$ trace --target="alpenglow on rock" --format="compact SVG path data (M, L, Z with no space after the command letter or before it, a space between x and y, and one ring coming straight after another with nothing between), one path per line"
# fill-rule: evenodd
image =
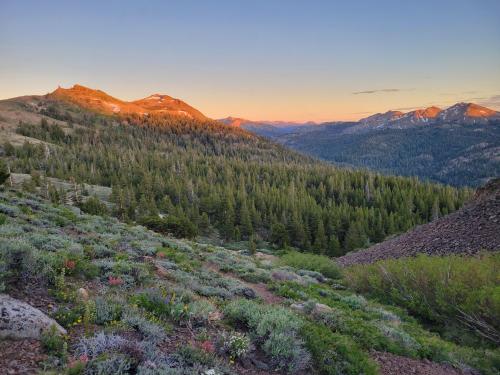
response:
M0 294L0 339L10 338L15 339L19 339L30 338L39 339L42 333L47 330L52 326L55 326L58 332L62 334L67 334L66 330L55 321L36 308L24 302L13 298L5 294Z

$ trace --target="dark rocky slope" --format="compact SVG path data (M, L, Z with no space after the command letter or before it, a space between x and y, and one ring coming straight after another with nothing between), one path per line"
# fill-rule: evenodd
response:
M471 255L484 250L496 251L500 250L500 177L491 181L478 190L473 199L459 211L438 219L432 222L418 227L404 234L361 251L348 253L337 260L341 266L349 266L355 264L372 263L380 260L413 256L422 253L433 255L462 254Z

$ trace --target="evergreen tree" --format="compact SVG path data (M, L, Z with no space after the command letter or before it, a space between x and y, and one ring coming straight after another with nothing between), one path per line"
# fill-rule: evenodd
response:
M345 240L344 247L347 252L367 246L368 240L363 229L362 224L358 221L351 223L347 232Z
M4 184L7 179L9 178L10 174L8 168L6 164L3 160L0 159L0 185Z

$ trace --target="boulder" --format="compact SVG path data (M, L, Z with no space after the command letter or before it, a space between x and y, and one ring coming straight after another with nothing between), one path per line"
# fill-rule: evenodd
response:
M295 310L301 312L308 313L306 314L320 315L331 312L334 310L332 308L324 304L318 303L314 303L314 305L312 306L305 306L309 304L305 303L293 303L290 307Z
M43 332L53 326L55 326L58 332L62 334L67 334L66 330L55 321L36 308L22 301L20 301L4 294L0 294L0 339L10 338L15 339L21 339L30 338L39 339Z

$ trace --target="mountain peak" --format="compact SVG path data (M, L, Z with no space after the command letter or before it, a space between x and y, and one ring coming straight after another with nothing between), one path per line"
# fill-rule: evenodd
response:
M439 116L439 119L444 121L457 122L482 123L488 122L491 119L500 119L500 113L489 108L472 103L459 102L442 111Z
M67 101L82 107L104 114L118 114L116 113L128 114L132 113L142 115L150 113L163 113L178 116L200 119L207 119L202 113L181 100L173 98L164 94L154 94L139 100L128 102L115 98L100 90L89 88L75 83L72 87L67 89L59 87L49 95L52 99Z
M500 113L491 109L479 105L474 103L467 103L461 102L455 104L444 110L436 106L432 106L422 109L418 109L405 113L398 111L388 111L384 113L378 113L360 120L360 124L371 126L382 127L389 125L397 127L406 127L415 125L440 122L469 123L486 123L491 120L500 118Z

